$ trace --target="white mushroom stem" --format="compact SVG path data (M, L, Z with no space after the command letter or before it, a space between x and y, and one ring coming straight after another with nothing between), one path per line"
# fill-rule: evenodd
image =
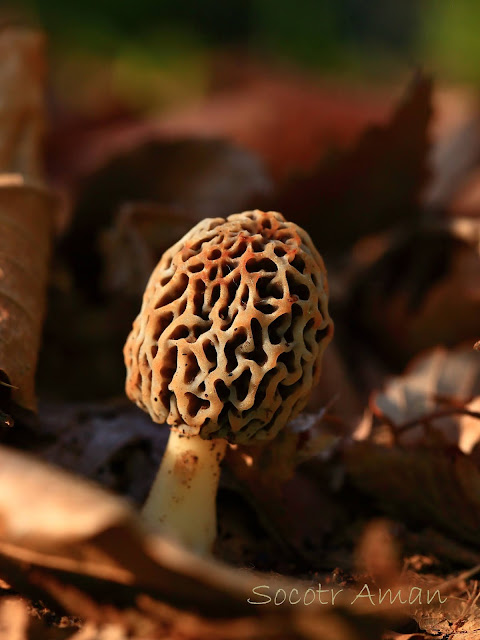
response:
M211 552L216 536L216 497L220 473L220 463L224 456L227 443L224 439L205 440L198 436L185 436L172 429L167 447L158 473L142 511L142 517L149 527L160 528L164 532L198 553L207 554Z

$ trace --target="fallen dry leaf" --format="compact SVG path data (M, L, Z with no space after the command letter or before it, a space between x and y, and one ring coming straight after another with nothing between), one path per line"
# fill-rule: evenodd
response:
M0 507L2 526L1 552L3 556L2 569L9 558L26 561L32 564L85 575L98 580L98 588L108 600L115 600L114 588L105 591L105 579L118 584L118 597L135 583L153 594L159 589L164 592L161 599L182 606L190 606L196 599L205 615L228 615L229 606L233 604L233 610L248 612L246 597L236 602L235 589L246 589L251 580L233 571L233 591L222 593L223 610L213 603L220 593L214 583L223 576L222 569L215 575L215 563L209 564L208 579L203 561L165 541L159 541L148 552L148 541L142 534L132 509L118 498L63 472L52 469L10 450L2 449L0 470L1 480ZM185 574L176 587L172 579L172 570ZM202 574L211 584L210 590L205 584L199 591L198 580ZM33 582L40 582L38 573ZM41 501L37 499L38 494L44 496ZM9 578L8 582L15 585L15 581Z
M340 438L322 424L322 413L310 416L303 414L294 421L272 442L263 447L241 446L228 449L226 458L228 465L237 482L236 489L240 492L255 511L259 520L272 538L293 558L307 564L311 570L321 567L324 550L324 541L336 528L344 526L345 515L332 494L327 474L322 478L322 464L331 454ZM316 461L317 475L310 474L296 467L309 460Z
M0 240L0 368L2 383L11 384L11 393L5 393L5 386L0 394L0 410L10 412L10 397L16 403L28 409L35 409L34 378L40 342L45 303L45 294L56 204L53 195L42 183L42 141L45 124L44 88L45 81L44 38L42 34L28 30L8 28L0 33L0 148L0 222L2 229Z
M154 424L148 415L125 399L103 403L51 404L40 404L37 430L43 438L42 448L37 450L43 459L97 482L103 486L127 497L140 505L144 501L156 475L169 435L169 426Z
M445 139L441 140L434 146L432 154L432 180L427 189L423 199L425 206L430 209L437 212L447 209L453 211L458 215L462 210L462 206L469 198L468 189L463 186L466 178L478 162L480 153L480 129L476 115L471 114L468 120L460 124L455 132ZM457 195L460 189L462 196Z
M307 408L308 413L317 413L329 405L329 413L340 419L342 424L353 431L362 415L364 407L364 402L359 392L347 362L340 354L339 349L334 340L325 351L323 358L322 373L318 384L312 391Z
M46 124L46 109L44 101L44 94L46 81L45 38L41 32L21 28L5 27L0 34L0 93L2 97L0 104L0 173L19 173L26 177L41 178L43 174L43 141Z
M322 555L322 539L327 531L331 531L340 511L332 505L329 492L317 493L317 481L295 470L300 464L320 456L325 459L340 441L335 428L327 428L322 422L323 413L302 414L280 438L266 447L232 449L228 456L229 464L222 475L220 486L227 494L227 499L219 504L219 521L222 532L221 556L243 566L246 557L267 568L278 567L299 559L317 564ZM40 405L37 433L42 439L35 449L43 459L91 479L112 490L129 498L139 505L143 503L156 475L169 434L169 426L154 424L146 414L126 400L102 403L52 404ZM263 538L254 522L256 516L265 530ZM242 499L249 504L242 509ZM272 551L266 553L267 542ZM319 516L311 519L313 511ZM298 517L290 517L294 510ZM236 515L241 514L241 523Z
M345 458L347 473L352 483L388 516L415 528L428 528L429 534L419 532L415 546L460 564L478 563L478 528L480 524L478 445L480 438L480 361L477 353L468 346L450 351L438 348L416 359L405 374L389 381L383 391L372 394L370 409L354 437L354 443L345 442Z
M394 378L387 383L384 390L373 394L370 403L372 414L365 420L370 423L369 433L375 441L375 423L388 424L392 431L392 435L396 442L407 445L424 444L431 439L450 445L454 445L469 455L480 440L480 419L474 415L480 407L480 358L470 347L461 347L450 351L439 348L425 354L413 361L404 375Z
M90 174L83 178L73 221L63 244L63 252L80 284L98 287L98 280L101 270L101 259L94 238L116 223L113 218L125 203L150 202L168 208L173 214L177 209L190 219L190 226L205 217L224 216L227 211L240 211L253 207L259 199L264 199L271 189L271 183L260 160L250 152L221 140L172 139L157 137L133 146L126 146L105 160L104 164L91 170ZM159 229L155 230L155 237L160 238L165 220L158 216ZM163 244L160 248L163 252L169 245ZM144 283L139 283L139 291L143 289ZM164 237L171 237L171 232Z
M407 95L388 120L385 92L341 90L239 62L237 58L213 78L216 85L204 102L156 121L136 118L111 101L117 115L106 115L103 101L89 126L73 117L70 128L59 127L57 117L65 109L52 88L53 130L49 168L75 201L75 216L55 257L38 387L42 400L38 417L18 411L18 427L12 430L8 408L15 369L4 367L2 345L9 339L8 365L34 366L38 348L48 250L42 253L43 236L4 207L0 188L0 260L8 256L0 281L0 379L0 421L4 441L78 474L74 476L0 447L0 637L94 640L157 638L344 640L377 639L397 618L389 608L350 606L352 590L362 584L440 585L452 564L478 565L480 513L480 403L478 354L471 347L478 337L479 221L442 219L427 229L425 207L444 207L475 161L477 141L475 122L437 151L437 176L424 200L430 160L432 87L429 79L418 73ZM144 284L161 253L199 219L257 206L284 208L291 218L308 226L327 259L332 287L332 311L338 318L337 349L325 363L324 375L311 400L310 414L301 414L277 440L260 449L238 448L227 455L220 485L218 555L237 564L236 570L211 558L197 558L171 542L145 531L132 505L81 479L87 477L139 504L145 499L169 432L123 401L105 399L123 393L124 369L120 352ZM44 67L39 56L41 38L14 37L0 55L14 56L12 64L0 68L14 107L0 112L0 158L11 158L8 170L23 170L21 197L42 203L50 197L41 185ZM477 591L469 576L455 589L452 607L410 610L419 624L402 617L395 630L415 635L419 628L444 637L477 633ZM252 606L247 602L254 583L302 593L320 581L346 589L334 607ZM425 345L454 344L466 337L470 342L464 351L430 353L413 363L406 374L385 384L386 367L401 364ZM244 569L245 565L303 578L298 581ZM377 390L366 415L352 437L371 389ZM30 81L23 89L16 82L24 70ZM7 306L18 292L17 303L28 315ZM411 556L401 557L401 543L408 545ZM378 125L361 135L367 121ZM392 516L393 524L373 519ZM12 389L17 403L22 390ZM5 324L4 308L13 324Z
M362 236L412 222L418 218L420 198L428 176L428 156L429 146L428 127L431 115L432 83L428 77L418 74L414 78L403 100L395 110L389 122L385 125L370 128L362 135L351 151L334 155L323 160L311 174L293 179L283 189L273 206L306 227L318 247L328 255L348 248Z
M250 151L262 160L271 175L279 183L299 171L311 171L330 148L345 149L355 141L365 126L372 123L381 124L387 120L390 98L386 91L372 86L368 90L343 83L334 84L329 80L320 84L314 77L288 72L247 60L221 54L212 57L211 92L200 102L149 119L138 119L116 103L107 114L101 106L97 117L82 117L81 113L66 114L57 118L49 139L49 163L55 181L68 184L105 163L107 159L124 148L135 146L150 139L223 139Z
M270 189L270 182L260 160L251 153L225 141L212 139L206 140L157 138L132 146L128 146L110 157L86 177L83 183L78 205L78 215L93 206L97 215L102 214L107 219L125 201L149 200L181 207L188 211L194 211L200 218L224 214L225 210L241 210L250 201L266 195ZM91 219L95 214L89 210L88 214Z
M433 100L434 111L431 132L433 142L431 154L431 179L423 194L423 202L426 208L437 217L445 211L450 209L452 200L462 188L466 178L477 164L480 157L480 129L478 121L478 115L479 105L476 93L467 87L441 87L437 86L434 91Z
M0 600L0 640L25 640L27 637L26 633L28 624L28 611L26 605L18 598L4 598Z
M21 176L12 174L0 174L0 223L3 229L0 239L0 368L3 373L3 381L12 385L11 396L14 402L29 409L34 409L36 405L34 379L42 329L50 252L53 229L53 213L55 209L55 201L51 193L41 185L25 182ZM9 410L7 397L0 409Z
M455 226L438 226L419 229L394 238L385 253L371 265L358 273L349 295L347 317L351 318L351 327L358 339L366 340L378 350L387 361L397 368L405 366L414 355L436 345L454 346L465 340L474 341L478 336L477 318L480 313L480 254L473 238L467 241L465 227L459 220Z
M176 243L197 221L193 213L177 207L145 202L125 203L116 215L113 226L106 231L101 239L101 246L105 261L103 280L105 289L114 293L138 297L144 289L150 275L165 249Z
M166 116L158 125L163 132L176 137L190 136L226 138L243 147L251 150L263 160L276 181L280 184L293 174L312 171L330 149L345 149L355 141L365 127L372 123L382 124L387 118L389 101L386 92L372 87L368 91L330 82L322 84L311 78L269 68L256 62L225 55L214 61L212 83L215 90L207 100Z
M248 601L256 585L268 583L273 588L305 590L310 584L290 582L269 576L231 569L212 559L199 558L165 539L146 535L131 508L123 501L78 478L47 466L14 451L2 448L0 452L0 574L21 593L85 618L94 623L116 624L129 630L130 637L150 623L150 631L189 629L185 637L210 637L249 638L259 637L306 638L360 638L368 628L370 638L379 636L393 610L388 607L376 608L359 605L345 608L353 596L347 592L337 607L276 606L272 603L254 608Z
M470 175L451 203L450 210L454 216L463 217L478 217L480 213L480 169L476 168Z
M480 525L480 471L474 461L454 447L428 445L406 446L385 446L368 442L356 442L346 449L345 457L348 476L354 485L388 516L413 526L427 526L439 529L455 539L478 547L478 532Z

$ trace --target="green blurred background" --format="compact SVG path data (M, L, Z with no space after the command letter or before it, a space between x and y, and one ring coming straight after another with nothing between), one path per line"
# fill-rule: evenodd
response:
M312 69L351 76L386 77L399 66L422 64L447 80L480 83L480 36L480 2L476 0L234 0L181 0L177 1L147 0L120 2L113 0L84 0L80 2L66 2L62 0L14 0L10 7L42 24L48 30L53 48L71 55L75 52L126 60L131 64L155 65L187 77L193 60L195 73L201 74L201 59L216 48L239 47L274 60L288 61Z
M75 3L62 0L22 0L14 5L22 6L41 21L57 44L113 54L127 42L146 53L162 51L161 40L166 37L168 44L198 48L239 44L275 56L284 56L309 66L334 66L345 69L356 68L360 60L367 60L374 65L381 63L381 56L390 59L410 57L414 60L420 57L434 60L442 70L456 77L478 80L480 76L478 61L480 50L480 3L476 0L343 0L184 0L177 1L145 0L124 3L113 0L85 0Z

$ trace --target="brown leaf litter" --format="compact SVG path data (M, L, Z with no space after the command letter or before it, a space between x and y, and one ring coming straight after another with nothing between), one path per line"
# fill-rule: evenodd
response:
M264 584L267 576L230 568L212 559L202 559L166 540L143 531L136 516L127 503L76 477L54 469L13 451L2 448L0 452L0 520L2 524L2 539L0 543L0 566L2 574L15 589L60 611L65 610L98 624L116 624L133 634L149 629L158 633L167 628L173 633L179 629L188 629L187 638L203 637L210 631L211 637L248 638L257 637L330 638L334 632L337 638L356 638L361 629L369 629L372 637L377 637L386 616L399 615L388 607L373 608L359 604L348 608L348 615L344 608L353 596L346 591L336 607L276 606L272 601L259 608L249 604L257 585ZM300 595L311 585L307 583L290 582L271 576L266 579L273 594L280 588L288 592L295 587Z
M286 638L354 640L379 638L387 626L398 630L383 637L472 637L478 636L478 530L480 525L479 410L480 363L472 345L477 338L478 221L432 219L428 228L421 194L429 171L432 82L420 73L389 120L372 105L380 126L362 135L349 151L326 153L326 146L346 148L355 139L370 111L368 106L351 121L352 105L308 87L268 77L251 68L244 79L232 78L230 69L216 95L202 108L155 124L133 122L115 131L105 126L64 139L56 159L57 179L70 186L78 206L52 274L53 286L42 360L55 366L39 375L42 398L38 420L19 419L16 428L2 430L3 440L36 453L36 459L2 447L0 453L0 638L63 638L119 640L126 638ZM239 446L229 452L220 487L218 556L243 568L228 567L217 560L196 558L170 541L145 531L131 505L79 477L88 477L139 505L144 499L169 434L134 409L105 397L122 392L123 374L120 352L135 303L158 256L198 219L259 205L259 198L291 206L292 220L309 225L320 246L348 263L354 242L377 248L364 262L344 269L329 262L339 329L337 343L309 407L277 441L257 450ZM16 403L27 386L15 371L19 362L35 369L54 209L43 180L40 146L44 120L41 36L10 31L1 55L13 56L13 75L2 79L9 87L20 87L0 123L0 157L7 158L6 170L23 174L0 202L0 219L7 233L0 249L10 289L0 283L0 311L14 291L37 324L30 326L15 309L15 328L21 328L18 346L3 359L1 336L17 336L10 324L0 335L0 366L21 390L12 390ZM438 608L417 602L401 611L364 601L351 605L353 592L365 585L373 589L438 589L450 599ZM322 581L328 589L345 589L335 606L248 604L255 584L302 595ZM384 385L388 364L379 364L382 352L397 355L395 367L425 346L439 342L453 346L466 337L466 349L434 351L413 362L406 373ZM31 220L14 225L26 200L49 222L38 231ZM0 383L0 425L8 425L9 387ZM356 339L354 325L375 330L375 340ZM377 390L354 437L369 386ZM471 169L477 142L473 139L463 166ZM226 135L222 142L208 138L209 127ZM445 174L460 170L452 153ZM276 105L271 128L262 125ZM244 566L262 567L271 572L257 573ZM340 131L328 142L325 129ZM76 472L74 476L54 468L54 464ZM441 193L453 193L452 179ZM474 567L458 576L458 566ZM244 118L244 105L255 118ZM75 363L65 375L65 361ZM72 397L89 401L71 405Z
M478 222L459 220L448 224L439 222L405 233L393 235L386 243L386 247L379 257L356 274L349 296L348 308L354 318L354 331L359 339L367 340L390 363L397 367L404 367L412 357L423 350L437 345L454 346L465 340L474 341L478 334L477 318L480 311L480 255L478 249Z
M0 221L2 228L0 239L0 367L2 383L12 386L3 388L0 395L0 408L9 413L10 395L14 402L28 409L34 409L36 405L34 379L45 307L45 294L56 204L52 194L42 182L41 144L45 122L45 109L43 99L45 77L44 38L40 34L21 30L6 29L0 35L0 92L3 96L0 111Z
M386 124L369 128L360 137L351 150L325 158L312 172L292 179L285 184L273 206L299 222L306 228L321 251L331 255L348 248L363 235L379 232L396 224L404 225L415 220L419 214L420 195L429 175L428 153L430 146L428 126L432 112L432 83L430 78L419 73L415 75L403 99Z
M345 448L347 471L354 485L369 496L391 517L399 517L413 525L437 528L456 540L476 547L480 522L480 471L476 449L480 434L480 414L477 410L480 387L480 370L477 354L470 348L460 348L454 351L436 350L417 360L406 375L391 381L383 393L374 394L371 403L371 413L367 414L352 445Z

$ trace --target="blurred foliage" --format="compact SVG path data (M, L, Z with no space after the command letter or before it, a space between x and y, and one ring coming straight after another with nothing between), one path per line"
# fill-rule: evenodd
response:
M428 3L424 5L422 20L422 47L432 68L443 78L480 84L480 69L478 63L480 55L480 39L478 35L480 20L480 4L474 0L436 0L436 3Z
M366 0L280 0L230 0L227 4L216 0L185 0L175 3L163 1L139 0L134 3L119 3L112 0L86 0L80 3L65 3L60 0L20 0L11 6L21 7L46 28L56 44L106 55L116 55L133 45L136 52L142 48L142 60L150 55L156 62L164 63L168 55L177 57L178 51L185 51L187 55L194 49L241 45L310 66L356 69L359 62L374 68L394 59L415 62L420 54L426 53L456 74L478 77L475 62L480 45L476 28L480 14L480 6L473 0L437 0L434 4L412 0L385 0L373 3Z
M115 96L136 95L134 106L174 104L204 93L208 77L207 55L217 48L238 47L265 56L336 74L348 74L349 78L388 79L396 69L404 69L405 64L427 66L446 79L474 82L480 80L477 62L480 49L477 26L480 20L480 5L473 0L438 0L434 3L414 0L385 0L373 3L366 0L268 0L230 0L227 4L216 0L185 0L175 3L163 1L139 0L134 3L119 3L112 0L86 0L81 3L65 3L60 0L9 0L15 10L39 23L48 31L55 53L92 55L115 65Z
M359 63L382 70L385 59L392 60L396 55L410 49L414 44L418 6L415 0L406 0L400 3L395 0L385 0L381 3L372 3L365 0L345 0L341 3L330 0L312 0L273 2L269 0L255 0L254 5L256 44L264 44L275 54L281 54L309 66L331 67L335 70L356 70Z

